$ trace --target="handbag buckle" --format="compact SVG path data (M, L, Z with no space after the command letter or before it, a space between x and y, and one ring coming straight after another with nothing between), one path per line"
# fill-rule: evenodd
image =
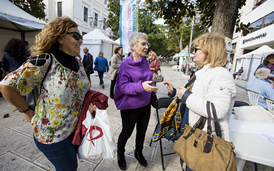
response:
M194 147L197 147L198 141L198 139L202 137L202 134L199 134L199 135L195 141L194 142Z

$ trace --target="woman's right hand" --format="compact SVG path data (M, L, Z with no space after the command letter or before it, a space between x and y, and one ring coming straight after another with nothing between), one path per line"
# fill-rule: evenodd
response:
M31 122L32 118L34 115L35 114L33 110L29 109L31 110L26 111L24 114L24 118L26 122Z
M89 108L89 112L92 113L95 111L96 111L96 105L94 105L91 103L90 102Z
M143 89L148 92L155 92L156 93L158 89L156 86L151 86L150 84L154 83L152 82L154 81L146 81L142 83Z
M163 82L163 83L167 88L169 93L172 94L173 92L173 88L174 88L172 84L169 82Z

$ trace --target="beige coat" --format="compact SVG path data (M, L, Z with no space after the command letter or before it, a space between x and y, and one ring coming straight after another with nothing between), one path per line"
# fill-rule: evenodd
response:
M109 80L114 80L115 77L119 70L121 62L122 62L122 56L118 54L114 54L111 59L111 63L110 70L109 70L106 78L111 79Z

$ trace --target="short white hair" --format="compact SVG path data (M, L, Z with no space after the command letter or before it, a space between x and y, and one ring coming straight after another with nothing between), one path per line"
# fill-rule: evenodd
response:
M256 71L255 76L257 78L262 79L266 79L270 74L270 69L266 68L260 68Z
M129 45L131 49L132 52L133 50L131 46L133 44L137 46L138 42L139 39L142 38L148 39L147 34L140 32L133 32L130 37L129 40Z

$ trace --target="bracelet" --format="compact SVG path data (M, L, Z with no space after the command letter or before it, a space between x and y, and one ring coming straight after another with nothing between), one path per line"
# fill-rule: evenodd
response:
M20 111L18 112L24 113L30 110L31 109L29 105L28 108L29 109L22 111L18 109Z

